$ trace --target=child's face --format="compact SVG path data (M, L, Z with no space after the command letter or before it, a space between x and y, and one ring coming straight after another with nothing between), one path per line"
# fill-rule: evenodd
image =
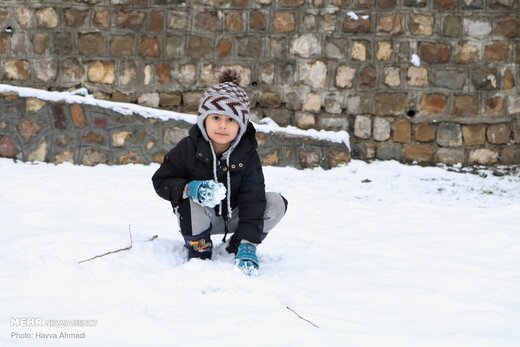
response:
M229 117L225 115L215 114L211 114L206 117L204 124L207 134L210 139L215 147L225 148L229 147L237 135L240 127L238 123L234 119Z

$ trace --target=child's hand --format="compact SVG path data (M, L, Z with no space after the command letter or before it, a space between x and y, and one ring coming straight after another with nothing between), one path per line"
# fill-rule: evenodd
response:
M210 180L201 181L195 180L188 183L186 189L186 193L188 198L198 203L203 206L209 207L213 207L217 205L221 200L225 198L226 194L226 190L225 186L221 183Z

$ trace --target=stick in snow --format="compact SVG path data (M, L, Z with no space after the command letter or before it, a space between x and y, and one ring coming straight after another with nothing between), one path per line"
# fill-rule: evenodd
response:
M286 308L292 312L301 319L305 321L306 321L312 325L317 328L319 328L319 326L318 326L309 320L304 318L297 313L292 309L290 307L286 306Z
M111 254L117 253L122 251L126 251L131 249L133 245L133 240L130 228L131 227L129 224L129 230L128 228L130 239L130 246L113 251L107 252L103 254L94 256L94 257L84 260L78 262L78 264L80 264L89 261ZM154 235L153 237L145 241L148 242L149 242L154 240L159 237L157 236L159 235Z

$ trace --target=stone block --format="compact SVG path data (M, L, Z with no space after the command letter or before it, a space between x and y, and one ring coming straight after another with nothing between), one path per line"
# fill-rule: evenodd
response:
M404 114L405 110L405 106L406 94L402 93L381 93L376 95L376 99L375 112L377 116L394 115L400 115Z
M143 37L140 42L139 45L139 55L142 57L159 58L161 55L160 43L158 39L157 38Z
M493 42L485 46L484 53L484 61L488 63L504 63L508 61L509 47L508 43L504 42Z
M145 12L140 10L130 10L123 7L119 7L115 15L115 26L122 29L127 29L131 30L135 32L140 32L143 27L145 16Z
M324 108L326 112L333 114L341 114L342 112L343 96L341 93L329 93L325 95L324 102Z
M501 16L496 19L496 34L501 35L507 38L520 38L520 19L517 14L516 16Z
M6 136L0 135L0 157L9 158L16 158L20 150L16 143L14 138L10 136Z
M378 47L376 55L376 58L381 61L387 61L391 60L393 54L393 50L392 43L388 41L381 41L383 42L378 42Z
M421 144L404 144L404 160L409 161L414 161L422 163L431 163L433 158L434 153L434 149L431 145Z
M149 15L149 30L152 32L156 33L160 33L164 31L164 15L165 15L163 11L155 10L157 11L151 11Z
M520 144L520 118L517 118L513 121L512 125L513 131L513 140L516 144Z
M428 71L427 69L423 67L418 67L412 66L408 68L407 73L407 77L408 85L414 87L428 87L429 84L428 79Z
M439 70L435 70L433 82L435 86L455 90L462 90L464 86L466 79L466 74L465 70L449 69L441 69Z
M250 12L249 17L249 28L254 31L265 31L267 27L267 14L264 12L259 10L255 10Z
M240 33L244 32L245 28L245 26L241 16L240 12L234 11L230 11L232 12L227 13L225 20L225 27L226 31L233 33Z
M61 164L66 162L69 163L73 164L74 162L74 157L75 155L73 151L72 151L67 150L60 153L57 153L54 158L54 161L52 161L56 164Z
M297 37L292 41L291 48L291 53L300 57L305 58L309 58L319 56L321 53L321 46L320 42L318 38L315 34L309 34L304 34Z
M392 143L383 143L377 147L377 151L376 155L377 159L384 160L396 160L401 161L403 158L403 150L402 145L400 145Z
M99 11L95 11L92 21L94 26L95 26L101 29L108 29L110 26L110 15L108 10L103 10Z
M513 73L510 68L505 68L507 69L503 70L502 83L502 88L505 90L510 90L514 88L515 86L515 81Z
M480 111L479 108L479 102L478 97L472 95L454 95L453 100L453 111L452 113L458 116L478 116Z
M36 136L39 132L41 128L41 126L38 122L31 120L29 120L25 119L27 120L22 120L17 126L18 132L21 136L24 141L24 142L28 142Z
M318 119L317 128L322 129L334 131L348 130L349 126L349 121L346 115L320 113Z
M185 92L183 93L182 94L182 98L185 112L197 112L201 97L202 97L202 93L200 92Z
M88 9L82 10L84 9L78 9L70 8L64 10L64 17L66 25L68 26L77 28L86 25L85 20L89 14L89 10Z
M42 162L46 161L47 147L47 143L48 142L44 141L43 142L39 144L37 148L28 154L27 159L29 161L38 161Z
M437 114L446 112L447 103L447 99L445 95L439 94L423 94L420 99L419 110L424 113L431 114Z
M295 119L297 127L301 129L311 129L315 127L316 124L315 115L309 112L296 112L295 115Z
M223 38L218 41L216 49L216 53L219 58L223 58L228 57L231 53L233 45L233 40L230 38Z
M55 28L59 25L59 16L55 9L51 7L47 7L41 8L35 10L36 18L36 23L38 28L46 29Z
M258 58L262 56L264 49L264 44L262 38L254 36L239 38L237 43L238 51L238 56L246 58Z
M276 166L280 163L279 151L278 149L274 149L269 152L260 156L261 162L263 166Z
M179 66L179 73L177 79L178 81L181 85L190 86L194 85L196 83L197 75L197 66L193 64L183 64Z
M157 93L144 93L140 95L139 94L138 101L137 99L139 105L147 107L158 108L160 100L159 93L155 92Z
M182 101L181 95L177 93L160 93L159 98L160 96L160 107L166 108L168 109L180 106Z
M509 143L509 141L511 134L511 125L504 123L499 124L493 124L488 126L486 134L489 142L493 144L505 144Z
M267 109L263 110L265 116L269 117L270 118L276 122L279 126L285 127L291 124L291 113L293 113L284 107L280 108L275 108ZM302 120L300 117L299 121L301 122ZM301 124L305 127L307 125Z
M351 18L350 16L346 16L343 22L342 29L343 27L343 32L347 33L358 34L365 34L370 32L371 26L371 22L370 18L367 18L359 17L356 19Z
M48 60L36 61L34 63L34 74L35 78L39 81L46 82L51 82L56 80L57 74L58 62L52 58Z
M16 20L19 25L22 29L27 29L31 27L32 27L33 11L31 8L21 7L15 9L15 14ZM2 22L1 19L0 22Z
M452 50L451 46L449 44L441 43L424 42L420 42L418 51L421 61L431 64L444 64L449 62Z
M213 41L211 37L204 37L195 35L191 35L189 40L188 49L188 56L195 58L200 58L208 56L213 52Z
M434 9L441 11L452 11L456 9L457 9L458 1L456 0L434 0L434 6L433 4Z
M126 146L127 141L132 137L132 133L131 131L121 130L123 131L118 131L112 134L111 141L112 146L117 148Z
M360 88L365 89L371 89L376 87L377 83L377 79L378 75L377 70L374 66L365 66L361 71L359 78L359 84Z
M452 165L459 164L465 164L465 153L464 149L441 148L439 148L435 153L434 158L434 162L438 162Z
M92 149L87 149L83 154L81 161L82 164L88 166L94 166L100 164L107 164L109 160L109 157L107 153L103 151Z
M416 14L410 14L409 21L409 29L411 34L416 35L425 36L429 36L433 34L434 17L430 15Z
M86 34L80 34L78 39L79 53L83 55L94 55L99 56L105 54L105 43L103 35L99 33L88 33Z
M165 63L161 63L156 66L156 72L155 70L157 81L161 84L168 84L171 82L170 65L171 64Z
M76 127L81 129L86 127L87 121L84 111L81 105L77 104L71 104L70 107L71 118L73 123Z
M86 134L86 135L82 137L82 142L85 144L91 144L104 145L108 143L108 140L106 136L94 132L90 132Z
M127 56L131 56L134 54L134 50L135 40L133 36L129 35L112 35L110 46L110 54L114 56L119 56L123 57Z
M319 112L321 108L321 99L320 94L316 93L308 93L305 97L303 102L302 109L303 111L314 112Z
M455 58L455 62L459 64L464 64L479 63L479 48L475 43L467 42L457 47L457 53Z
M36 113L40 111L47 103L46 101L36 98L28 98L26 99L25 100L25 111L28 113Z
M277 108L281 106L281 97L278 93L274 92L266 91L261 94L260 98L259 103L261 107L270 108ZM319 106L319 101L318 104Z
M35 33L33 36L32 44L33 48L33 52L36 54L41 55L49 51L49 34L47 33ZM2 49L0 47L0 53L2 53ZM0 40L1 42L1 38L0 36ZM1 47L1 43L0 41L0 45Z
M478 149L472 150L469 152L468 163L471 165L477 164L484 165L492 165L497 163L498 159L498 154L496 151L488 149L482 148Z
M432 124L428 123L418 123L415 127L415 141L420 142L424 142L428 143L434 141L436 137L436 129Z
M355 136L361 138L365 139L369 139L371 136L372 121L370 116L360 115L355 116L354 131Z
M443 22L443 36L449 37L452 38L459 38L462 32L462 22L461 17L457 16L445 16Z
M445 147L457 147L462 145L462 132L461 127L459 124L448 122L440 123L437 130L437 142L440 146Z
M345 65L340 65L337 69L337 70L335 78L335 85L340 88L347 88L349 89L353 87L353 84L356 73L356 69L353 68Z
M311 151L307 151L303 150L299 152L300 166L303 168L312 168L317 167L320 165L321 161L321 152L320 154L317 150Z
M478 145L482 145L485 143L486 135L486 126L483 124L472 124L468 125L462 125L462 132L463 136L464 144L469 146Z
M500 115L504 113L504 100L502 96L491 96L487 97L484 101L484 115L491 116L496 115Z
M168 13L168 28L174 30L186 30L188 27L189 22L190 14L188 11L182 10L173 10Z
M296 22L295 18L294 13L290 12L276 12L273 21L273 26L274 32L281 33L283 33L294 32L296 28Z
M115 63L111 61L95 61L88 64L87 71L88 78L90 82L97 83L110 84L114 84L115 80Z
M384 74L384 82L387 86L394 87L399 87L401 83L400 76L400 68L398 67L386 67L383 72Z
M394 122L392 126L393 130L392 138L393 142L400 143L410 143L411 141L411 123L405 120L404 120L399 119Z
M326 85L327 77L328 73L327 66L324 62L318 60L317 62L306 64L308 63L302 63L300 66L300 75L301 81L305 84L314 88L324 88Z
M377 33L385 33L394 35L402 32L401 23L401 15L397 13L396 14L382 15L378 16L377 29Z
M373 136L374 140L382 142L383 141L385 141L389 139L391 135L391 125L389 121L385 118L381 117L375 117L374 121L373 130Z
M475 88L480 90L491 91L497 89L497 76L495 71L489 67L480 65L473 68L471 72L471 81Z
M511 95L507 96L507 110L510 115L520 114L520 95Z
M520 149L517 147L512 146L508 146L504 148L503 148L500 154L499 158L499 162L504 165L516 165L520 164Z
M476 19L467 17L463 19L464 35L472 38L481 39L488 37L492 32L492 24L486 19Z
M351 161L350 160L351 158L347 148L342 148L336 146L328 148L327 155L331 167L335 167L341 165L346 164Z
M164 131L164 143L170 146L176 145L181 139L187 136L188 136L188 129L176 127L166 127Z
M75 58L64 59L61 64L60 77L61 81L66 83L71 82L76 83L82 80L84 72L83 71L83 65Z
M30 62L26 60L8 60L4 62L4 67L3 65L4 74L4 78L8 80L23 81L30 79L31 73L31 69Z

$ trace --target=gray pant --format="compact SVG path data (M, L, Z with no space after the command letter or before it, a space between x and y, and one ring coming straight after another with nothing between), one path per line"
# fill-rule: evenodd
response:
M191 224L191 233L194 238L211 228L211 234L225 234L225 224L223 216L216 215L214 208L204 207L190 200ZM285 214L286 210L286 204L280 193L266 192L266 209L264 215L264 227L263 232L267 233L275 227ZM234 233L238 229L239 220L238 215L239 209L235 208L232 212L232 216L228 221L228 229L230 233ZM181 225L181 217L177 208L174 211L178 219L179 225Z

